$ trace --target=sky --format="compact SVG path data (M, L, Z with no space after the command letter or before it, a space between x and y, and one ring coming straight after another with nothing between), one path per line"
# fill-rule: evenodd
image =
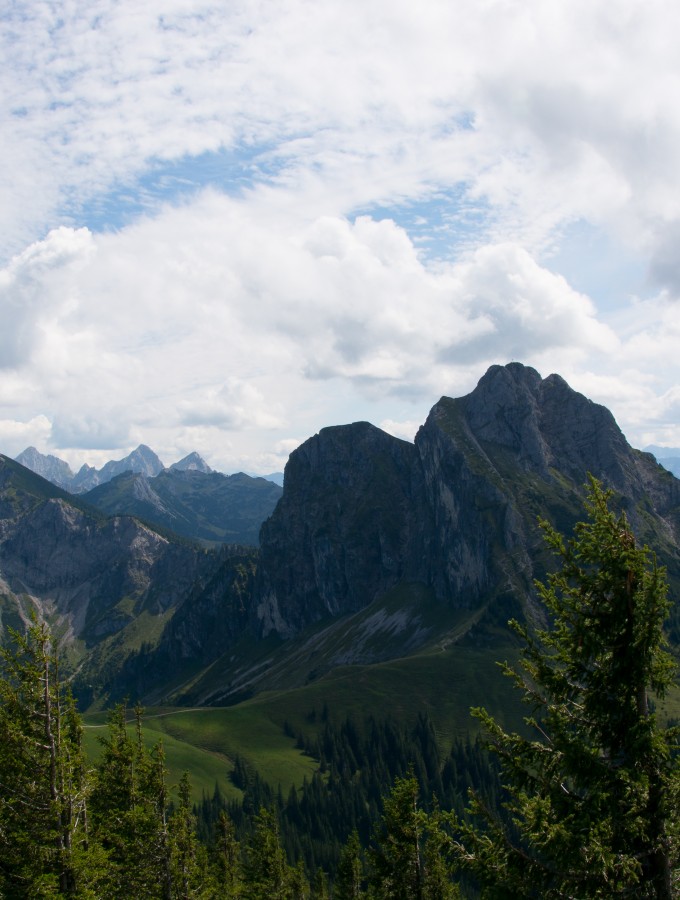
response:
M325 426L365 420L410 440L439 397L469 394L490 365L518 361L564 377L574 389L609 407L632 445L680 446L680 9L675 0L249 0L15 0L0 12L0 451L14 457L29 444L78 466L102 464L145 442L168 464L195 450L219 471L280 472L291 450Z

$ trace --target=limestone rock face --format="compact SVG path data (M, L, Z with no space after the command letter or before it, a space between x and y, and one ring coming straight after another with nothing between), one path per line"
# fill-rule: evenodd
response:
M40 453L36 448L31 446L22 451L16 459L19 463L64 489L69 489L74 476L72 471L67 462L53 455Z
M213 471L197 452L192 452L175 463L170 466L170 470L189 471L198 471L208 475Z
M76 497L0 455L0 627L20 624L34 608L52 623L77 655L75 686L85 706L95 698L146 697L145 703L179 695L197 702L221 702L270 678L264 660L250 664L260 637L301 638L286 645L275 641L279 662L291 646L291 679L315 677L336 665L365 664L408 654L435 641L490 640L506 629L508 618L536 613L534 581L551 564L537 520L544 517L566 534L583 515L582 498L589 471L612 489L640 539L654 548L668 571L672 591L680 589L680 482L647 454L630 448L610 412L573 390L556 374L543 379L535 370L516 363L491 367L469 396L439 399L411 444L364 422L325 428L290 454L283 487L241 474L225 476L188 465L155 474L126 471L86 497ZM159 529L161 525L211 542L243 534L219 549L208 549ZM676 609L668 626L671 640L680 646L680 612ZM236 544L256 543L256 529L267 514L260 531L260 550ZM157 518L153 528L132 517Z
M265 634L273 631L290 636L310 622L362 608L402 578L404 570L403 552L412 524L410 517L410 481L415 454L413 445L390 436L366 422L324 429L292 453L285 470L285 490L271 518L263 524L260 535L263 556L258 572L256 626Z
M561 530L568 530L582 514L582 494L589 472L620 494L620 503L645 540L647 528L677 547L680 530L680 483L657 465L652 456L631 449L609 411L573 390L556 374L543 379L535 370L515 363L491 367L470 395L456 400L444 397L434 407L411 446L365 423L324 429L293 453L286 468L284 494L273 514L261 529L261 556L253 608L253 625L260 632L291 636L311 622L362 609L398 583L418 583L433 591L438 601L452 608L471 609L500 602L519 604L530 597L545 560L538 518L547 517Z

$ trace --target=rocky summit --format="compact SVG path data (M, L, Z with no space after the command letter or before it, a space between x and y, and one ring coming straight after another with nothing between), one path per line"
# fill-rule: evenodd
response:
M312 621L353 612L368 605L399 583L418 583L432 590L441 605L469 609L502 601L519 606L532 595L533 580L544 568L539 516L569 530L578 514L588 472L616 491L627 514L641 533L662 541L674 573L677 539L680 532L680 483L657 464L653 457L630 448L610 412L574 391L556 374L544 379L533 369L515 363L491 368L470 395L456 400L444 397L434 406L412 445L392 437L365 423L325 429L294 451L286 467L284 496L261 531L261 551L253 624L263 635L273 631L288 638Z
M673 591L680 587L680 482L650 455L631 448L608 410L573 390L556 374L543 379L534 369L515 363L491 367L471 394L458 399L440 398L412 443L402 441L365 422L325 428L292 453L286 467L283 495L260 531L260 551L232 546L207 550L129 517L104 515L6 458L0 458L0 606L4 623L19 621L33 607L58 624L66 642L73 641L74 689L86 701L124 696L192 703L223 703L265 688L304 685L341 665L365 665L453 647L479 647L508 640L507 619L535 617L535 577L543 577L551 563L538 522L542 517L567 534L582 515L583 487L590 473L610 487L641 541L653 546L667 569ZM172 476L134 476L134 502L169 504L157 488ZM228 483L189 465L174 474L186 491L196 479L225 491ZM679 610L675 606L669 625L670 640L680 644Z

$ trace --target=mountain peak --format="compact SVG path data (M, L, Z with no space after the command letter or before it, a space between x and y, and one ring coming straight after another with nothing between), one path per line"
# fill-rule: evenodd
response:
M183 471L198 471L208 475L213 471L196 451L190 453L186 456L168 467L172 470Z
M29 446L16 457L16 461L30 470L60 487L68 489L74 474L67 462L51 454L42 454L35 447Z
M458 401L444 401L462 411L468 427L478 442L501 446L512 452L519 465L546 475L553 468L561 469L583 484L588 471L620 490L631 490L630 449L611 412L605 407L593 402L574 389L559 375L552 374L544 378L533 368L517 363L511 363L505 366L493 365L470 394Z

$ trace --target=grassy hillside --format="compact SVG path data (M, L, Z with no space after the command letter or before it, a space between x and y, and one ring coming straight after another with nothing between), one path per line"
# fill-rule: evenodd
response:
M442 750L448 750L454 737L477 731L477 722L469 716L469 706L483 704L493 709L506 724L520 723L522 709L517 696L496 665L497 649L456 646L431 650L415 656L372 665L341 667L306 685L282 691L268 691L234 706L222 707L147 709L144 715L145 740L151 745L162 737L173 784L185 769L190 772L195 800L204 792L212 794L216 782L225 796L241 796L228 778L238 755L276 789L280 785L285 797L292 784L298 786L316 770L316 762L298 751L291 733L315 734L325 710L338 721L349 715L359 722L369 715L381 720L388 716L408 724L415 722L420 712L427 712L434 723ZM102 712L86 716L86 746L90 754L97 754L97 736L105 733ZM515 659L518 650L509 644L501 658Z

